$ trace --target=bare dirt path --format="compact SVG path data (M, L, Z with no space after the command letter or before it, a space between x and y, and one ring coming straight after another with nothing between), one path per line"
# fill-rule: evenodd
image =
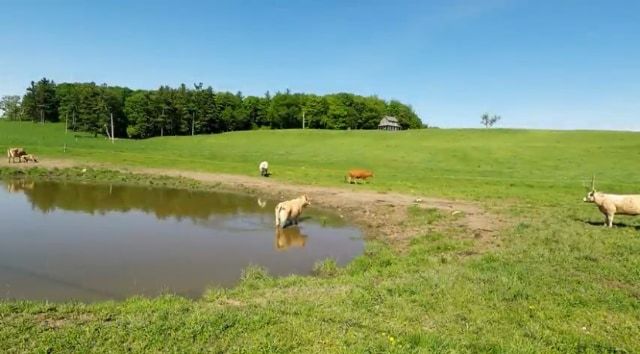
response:
M458 228L464 238L473 238L476 242L476 250L480 251L498 245L497 232L504 227L505 221L484 210L476 203L396 193L386 193L371 191L356 185L345 185L345 187L329 187L292 184L268 178L226 174L168 169L129 167L123 167L106 164L86 163L69 160L45 160L37 164L10 164L5 161L0 162L0 166L19 168L39 167L48 169L82 167L101 168L138 174L158 175L187 178L209 184L220 184L227 189L240 190L281 200L290 199L305 193L310 197L313 204L336 210L343 217L347 217L366 229L366 233L373 237L383 237L400 248L404 248L412 236L428 231L424 225L413 226L408 220L408 207L413 205L425 209L433 208L444 214L460 216L455 218L449 218L446 225L432 225L436 228Z

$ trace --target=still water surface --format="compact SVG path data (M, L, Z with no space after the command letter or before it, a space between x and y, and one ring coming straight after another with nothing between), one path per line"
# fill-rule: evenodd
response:
M308 274L316 261L331 257L343 265L362 252L363 244L360 231L337 217L312 208L306 209L300 226L276 231L273 224L275 202L242 195L156 188L47 182L0 181L0 299L68 300L93 301L107 299L120 299L134 295L155 295L167 292L198 298L208 286L230 286L237 282L243 269L251 264L263 266L273 275Z

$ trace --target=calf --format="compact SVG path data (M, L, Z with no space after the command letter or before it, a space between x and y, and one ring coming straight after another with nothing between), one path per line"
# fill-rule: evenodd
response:
M26 155L26 151L22 148L9 148L7 151L8 162L11 163L15 163L15 159L18 158L18 162L21 162L21 156Z
M286 227L289 223L298 224L298 220L301 214L303 209L310 204L310 200L306 194L298 198L282 202L277 205L275 209L275 223L276 227Z
M37 157L34 155L30 154L26 154L21 157L24 161L25 163L32 162L37 163L38 161Z
M371 171L360 169L354 169L349 171L345 177L345 181L349 183L357 182L357 180L361 180L365 181L370 177L374 177L374 175Z

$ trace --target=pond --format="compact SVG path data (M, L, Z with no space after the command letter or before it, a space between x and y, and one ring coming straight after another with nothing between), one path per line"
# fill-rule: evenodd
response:
M134 186L100 185L43 181L0 181L0 298L59 301L73 300L88 301L124 298L135 295L152 296L168 292L197 299L208 286L231 286L239 280L243 269L250 265L264 266L272 275L309 274L317 261L332 257L342 266L364 251L361 231L338 217L312 207L305 210L300 225L276 231L274 224L275 201L243 195Z

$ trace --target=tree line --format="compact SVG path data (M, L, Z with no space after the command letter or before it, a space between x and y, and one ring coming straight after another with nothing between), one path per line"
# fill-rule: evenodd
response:
M264 96L244 96L240 93L216 92L210 86L205 88L201 83L188 87L183 84L176 88L162 86L155 90L134 90L125 87L102 85L91 83L59 83L44 78L37 82L32 82L23 96L5 96L0 101L0 109L4 112L3 117L10 120L30 120L36 122L67 122L69 129L99 134L109 135L111 118L114 123L114 135L118 137L145 138L167 135L205 134L265 128L276 129L299 128L303 125L308 128L325 129L376 129L381 118L386 115L395 116L403 129L422 128L422 122L410 106L395 100L386 101L375 96L361 96L349 93L340 93L324 95L293 93L288 90L271 95L268 91Z

